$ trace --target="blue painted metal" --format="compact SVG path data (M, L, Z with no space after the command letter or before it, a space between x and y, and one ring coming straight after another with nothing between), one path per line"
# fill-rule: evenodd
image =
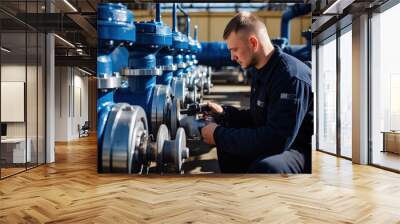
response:
M304 45L290 45L290 20L297 17L305 15L311 12L311 4L296 4L288 7L283 13L281 23L281 38L276 40L275 39L275 43L282 42L279 46L283 49L284 52L289 54L295 57L304 62L311 61L311 32L303 32L303 36L307 39L307 43Z
M131 45L136 39L136 31L134 23L134 15L124 4L104 3L100 3L98 6L97 20L98 40L97 74L97 78L108 78L112 76L114 72L119 72L122 68L127 66L128 60L128 52L124 45ZM97 107L98 119L98 131L98 149L100 154L101 154L103 134L108 115L115 103L114 98L114 90L110 89L102 89L98 91ZM102 172L101 167L102 167L100 158L98 161L98 171Z
M154 87L156 84L156 76L152 75L145 76L138 76L128 77L128 88L123 88L116 90L114 98L115 102L125 102L131 105L138 105L142 107L146 112L149 118L150 115L152 95ZM155 54L158 49L156 48L145 48L144 46L136 45L135 44L135 48L132 48L129 55L128 67L132 69L151 69L156 67L156 59ZM141 34L137 34L138 36Z
M191 23L190 17L183 9L179 4L178 6L179 10L185 15L186 19L186 34L188 46L188 48L184 50L183 61L188 65L183 71L183 75L189 74L194 68L195 67L194 62L195 57L192 56L192 54L196 54L199 49L198 49L196 41L191 38L190 33L190 21ZM187 80L190 82L194 81L192 78L191 80Z
M191 54L190 52L186 52L183 58L184 58L184 62L187 63L188 66L183 70L184 74L187 74L193 70L193 65L190 66L189 63L193 63L192 59Z
M311 42L311 33L310 31L306 31L302 33L302 36L306 38L307 42L306 45L288 45L284 47L284 52L294 56L300 60L304 62L308 62L311 61L311 47L312 49Z
M108 113L110 112L113 105L115 104L113 98L113 92L108 92L99 91L98 93L99 97L97 101L97 105L98 121L97 128L98 138L101 138L103 134L104 128L108 117Z
M186 52L189 47L188 40L187 36L182 34L181 32L174 32L173 35L173 42L172 46L173 52L173 60L175 64L179 65L179 64L184 62L184 58L183 54ZM178 67L178 68L174 73L174 77L181 77L183 74L183 69Z
M101 40L126 41L135 42L135 27L133 23L134 19L134 15L126 6L122 4L108 3L99 3L98 6L97 20L98 32L98 39Z
M219 68L223 66L237 66L238 64L234 61L231 60L231 55L226 43L224 42L201 42L201 48L198 54L197 53L197 58L199 62L199 64Z
M190 58L191 56L191 61L193 62L193 66L191 67L195 68L197 65L198 61L197 59L197 55L201 49L201 46L199 42L198 41L198 28L196 25L194 31L194 36L193 43L191 46L191 53ZM189 83L191 83L191 85L189 85L190 91L194 91L195 85L195 84L198 80L197 81L198 77L197 77L192 76L190 81L189 79ZM197 63L195 63L196 61Z
M197 59L201 65L211 66L217 68L224 66L237 66L238 64L234 61L231 60L231 56L229 51L225 42L202 42L200 51L197 55ZM297 58L302 61L311 61L311 39L310 35L306 35L307 43L306 45L287 45L286 39L275 39L271 40L273 44L279 46L284 52L289 54Z
M136 37L135 33L136 31L134 23L133 24L134 17L133 13L123 4L106 3L98 4L98 17L97 23L99 47L97 61L97 74L98 78L104 78L111 77L114 72L120 72L121 68L127 65L127 57L128 53L126 49L120 46L121 43L131 44L135 41ZM101 90L98 96L98 111L103 111L103 107L109 106L105 102L113 103L113 90ZM101 135L101 130L98 134ZM98 126L101 127L102 123Z
M180 63L184 63L184 59L182 54L176 54L173 59L175 64L179 65ZM173 76L176 77L182 77L184 74L184 69L179 67L178 67L176 71L173 72Z
M283 12L281 20L281 38L286 38L288 43L289 41L290 43L290 21L294 18L304 15L305 15L311 12L311 4L293 4L295 5L288 6L288 8Z
M142 106L145 111L149 114L151 109L151 105L152 95L153 89L156 84L156 76L152 75L145 76L136 76L128 78L128 88L122 89L118 89L115 94L114 98L116 102L126 102L132 105L137 105ZM136 69L151 69L156 67L156 58L154 53L158 50L157 49L145 48L138 48L134 51L130 51L129 60L129 67Z
M164 50L166 51L161 50L159 54L157 54L157 66L170 66L174 64L173 61L173 57L171 54L173 53L167 48L163 48L168 50ZM173 77L173 71L168 70L164 70L162 76L157 77L156 83L158 84L171 86L170 85Z
M162 23L161 20L160 12L158 12L156 21L144 22L135 22L136 30L136 41L133 46L128 48L129 52L128 67L131 69L155 69L157 63L156 54L163 48L172 45L172 36L171 29ZM151 75L129 76L128 79L128 88L121 88L117 90L114 95L114 100L117 102L125 102L129 104L141 106L146 112L148 118L151 118L151 112L153 91L156 84L156 75ZM151 130L151 119L147 119ZM159 3L157 3L157 11L160 11Z
M311 12L310 4L294 4L296 5L289 6L287 10L283 12L281 27L281 38L271 40L273 44L277 45L285 52L297 58L302 61L311 61L311 33L307 32L302 34L307 40L307 45L289 45L288 40L290 35L289 28L290 24L290 20L296 17L304 15ZM202 48L197 55L197 58L200 64L214 67L219 68L223 66L237 66L238 64L231 60L231 56L229 51L225 42L202 42L201 45Z
M136 36L136 40L135 44L138 45L160 45L164 46L173 44L172 43L172 38L171 31L170 27L169 27L165 25L161 22L135 22L135 24L137 31ZM154 46L155 48L159 48L159 46Z
M156 22L161 22L161 6L158 2L156 5Z
M170 38L172 39L167 41L169 42L164 45L165 47L160 50L156 57L156 62L157 66L172 66L173 64L173 58L172 53L173 55L173 51L171 48L173 41L171 31L172 30L168 30L168 37L172 37ZM163 75L156 78L156 82L157 84L166 85L170 86L172 78L173 78L173 71L167 70L163 70ZM156 4L156 22L161 23L162 23L161 18L161 6L160 4Z
M113 68L112 63L113 63L109 54L99 54L97 57L97 73L99 77L106 77L112 74L113 70Z
M176 9L177 7L175 2L173 5L173 11L172 15L173 19L173 31L172 35L173 39L171 49L172 47L173 63L177 65L178 65L184 62L184 57L183 55L189 47L187 35L182 34L182 33L177 30L177 16ZM184 69L178 67L178 68L173 74L174 77L182 77L184 74Z
M192 51L193 51L192 58L193 61L197 60L197 55L201 50L201 45L199 41L198 40L198 28L196 24L194 31L194 39L195 45Z

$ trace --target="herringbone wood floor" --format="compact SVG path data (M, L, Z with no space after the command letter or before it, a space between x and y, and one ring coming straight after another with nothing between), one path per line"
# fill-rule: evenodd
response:
M368 166L352 165L350 161L336 158L316 151L313 155L313 174L288 176L272 175L221 175L163 176L154 175L146 176L133 176L96 173L96 142L94 136L83 140L64 144L57 144L56 163L40 167L7 179L0 181L0 223L150 223L247 223L251 222L272 223L400 223L400 175Z
M352 165L350 161L317 152L313 153L313 175L282 176L278 175L220 175L165 176L153 175L143 177L139 176L100 174L96 174L96 144L94 136L77 142L56 145L56 163L40 167L0 181L0 223L174 223L336 223L400 223L400 175L375 168L366 166ZM211 95L207 99L238 106L248 106L248 87L219 85L214 87ZM206 154L198 155L195 159L202 160L201 164L196 161L189 161L187 168L191 173L211 172L219 170L215 165L215 151L211 150Z

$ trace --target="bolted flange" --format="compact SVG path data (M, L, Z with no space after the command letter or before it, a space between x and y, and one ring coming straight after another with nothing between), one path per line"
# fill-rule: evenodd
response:
M104 130L104 134L101 152L103 169L104 172L114 172L137 173L141 172L142 164L146 163L143 154L143 149L147 148L147 143L148 129L145 111L139 106L132 106L126 103L119 103L114 105L110 113Z
M151 115L151 119L152 133L154 134L158 132L158 128L163 124L167 124L169 123L168 112L172 100L171 95L172 95L170 86L160 85L156 85L153 92L152 102Z
M180 104L181 108L184 108L186 97L187 94L186 83L185 79L182 77L174 77L172 81L171 87L172 89L172 95L177 99Z
M183 128L179 128L176 134L176 138L173 140L168 140L164 143L162 152L163 156L163 163L170 168L172 168L175 172L180 173L182 169L182 165L184 162L189 156L189 150L186 146L186 137L185 132Z

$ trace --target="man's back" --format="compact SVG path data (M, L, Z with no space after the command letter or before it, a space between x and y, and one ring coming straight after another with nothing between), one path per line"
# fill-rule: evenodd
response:
M311 144L311 137L313 133L313 100L311 74L311 69L302 62L294 57L287 54L276 48L273 56L268 64L259 70L254 70L252 86L251 91L252 91L250 103L252 119L256 127L263 126L267 121L269 114L279 111L287 112L287 116L294 116L300 125L297 135L291 137L287 140L288 142L285 146L285 150L292 148L296 149L301 148L305 145ZM291 104L298 104L302 103L307 107L304 116L299 116L292 111L288 111ZM281 125L276 127L288 128L290 125L289 123L286 125ZM290 117L286 119L279 120L279 122L286 122L290 121ZM305 92L300 90L305 88ZM276 130L284 132L284 130ZM304 102L299 102L300 99ZM294 144L289 144L291 141ZM296 89L290 87L296 87Z
M235 128L218 127L214 134L217 146L223 149L228 149L229 153L249 159L250 161L279 154L289 150L296 150L304 155L307 166L304 172L310 172L309 168L311 160L311 137L313 133L313 97L311 89L311 71L305 64L295 58L284 53L277 47L267 64L263 67L257 70L253 70L253 79L251 91L250 110L246 111L238 111L234 109L226 107L226 116L230 125Z

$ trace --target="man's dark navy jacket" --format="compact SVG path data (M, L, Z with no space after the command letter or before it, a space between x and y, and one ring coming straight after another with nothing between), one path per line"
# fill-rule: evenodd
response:
M306 162L311 160L311 139L313 132L313 98L311 76L311 69L302 62L295 58L281 51L278 46L275 49L266 65L260 69L252 69L253 75L249 110L240 110L230 106L224 106L224 112L225 124L216 128L214 133L214 137L218 150L223 150L223 152L248 160L257 159L281 153L291 149L297 150L307 157Z

